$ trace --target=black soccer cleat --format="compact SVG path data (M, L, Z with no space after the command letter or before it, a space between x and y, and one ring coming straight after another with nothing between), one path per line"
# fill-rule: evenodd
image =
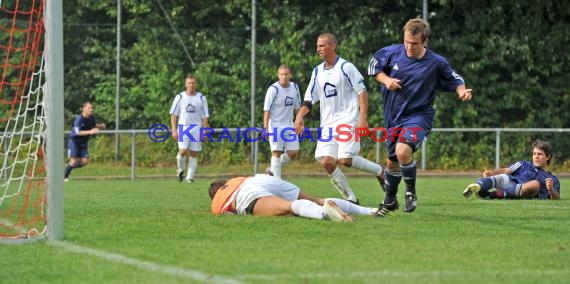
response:
M406 192L405 197L404 212L412 212L416 209L417 205L417 195L410 192Z
M184 171L180 169L176 169L178 170L176 172L178 181L181 182L184 180Z
M397 200L395 200L388 204L383 203L385 202L380 203L378 211L376 213L377 216L382 217L386 216L389 212L391 212L395 211L399 208L399 204Z

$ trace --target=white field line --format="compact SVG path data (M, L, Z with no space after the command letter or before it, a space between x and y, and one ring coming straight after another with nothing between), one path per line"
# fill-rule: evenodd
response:
M234 284L242 283L241 281L229 278L209 274L194 270L189 270L175 266L163 265L152 262L136 259L114 253L88 248L63 241L48 241L48 244L59 247L71 252L94 256L113 262L121 264L133 266L142 269L182 278L190 279L210 283Z
M429 277L434 278L454 276L466 276L466 275L491 277L502 276L534 276L565 275L570 274L570 270L536 270L484 271L459 270L455 271L449 270L415 271L381 270L379 271L365 271L345 273L304 273L282 274L269 274L265 275L261 274L256 274L234 275L233 278L242 279L273 281L287 279L301 279L305 278L312 279L332 279L342 277L376 277L381 276L423 278Z

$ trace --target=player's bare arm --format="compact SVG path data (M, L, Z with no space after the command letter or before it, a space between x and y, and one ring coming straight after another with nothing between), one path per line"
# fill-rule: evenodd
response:
M178 140L178 135L177 116L173 115L171 115L171 129L172 137L174 140Z
M394 78L390 77L383 72L381 72L376 75L375 79L380 83L385 85L388 90L393 91L402 88L400 84L401 80Z
M106 129L106 124L104 123L97 123L96 126L96 128L101 129Z
M456 88L456 92L461 100L464 101L468 101L472 99L472 89L468 89L464 86L466 85L461 85Z
M304 131L304 118L310 111L310 106L312 106L311 102L306 101L305 103L304 101L296 116L294 124L295 129L297 134L302 134Z
M359 121L357 123L356 128L369 128L367 117L368 111L368 94L366 91L362 91L362 92L358 94L358 103L359 107L360 115Z
M554 189L554 182L552 178L547 178L545 179L546 185L546 187L552 200L559 200L560 198L560 193L555 190Z
M500 174L512 174L512 170L509 168L496 168L498 169L490 170L485 170L483 173L483 177L489 177Z

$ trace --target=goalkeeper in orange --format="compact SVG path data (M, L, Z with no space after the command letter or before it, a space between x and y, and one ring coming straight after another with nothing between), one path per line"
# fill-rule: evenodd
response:
M274 176L263 174L247 177L238 177L227 180L219 180L212 182L209 188L209 194L212 199L211 209L213 214L217 215L229 213L247 215L270 216L297 216L314 219L327 219L341 222L352 221L352 215L378 216L378 210L374 208L364 207L343 199L335 198L315 198L303 192L298 186Z

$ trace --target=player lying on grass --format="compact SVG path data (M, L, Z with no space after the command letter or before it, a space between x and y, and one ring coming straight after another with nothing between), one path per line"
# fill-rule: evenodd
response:
M211 210L216 215L230 213L248 215L271 216L299 216L314 219L328 219L336 221L353 221L351 214L377 216L377 209L360 206L343 199L333 198L316 198L306 194L297 186L280 178L263 174L247 177L238 177L227 180L217 180L211 183L209 190L209 194L212 199Z
M463 193L464 197L468 198L474 193L483 198L498 199L560 199L560 184L558 178L554 175L547 171L547 167L552 157L552 147L550 143L545 141L537 140L532 143L532 161L520 161L513 163L509 168L499 168L492 171L484 171L483 177L476 182L467 186Z

